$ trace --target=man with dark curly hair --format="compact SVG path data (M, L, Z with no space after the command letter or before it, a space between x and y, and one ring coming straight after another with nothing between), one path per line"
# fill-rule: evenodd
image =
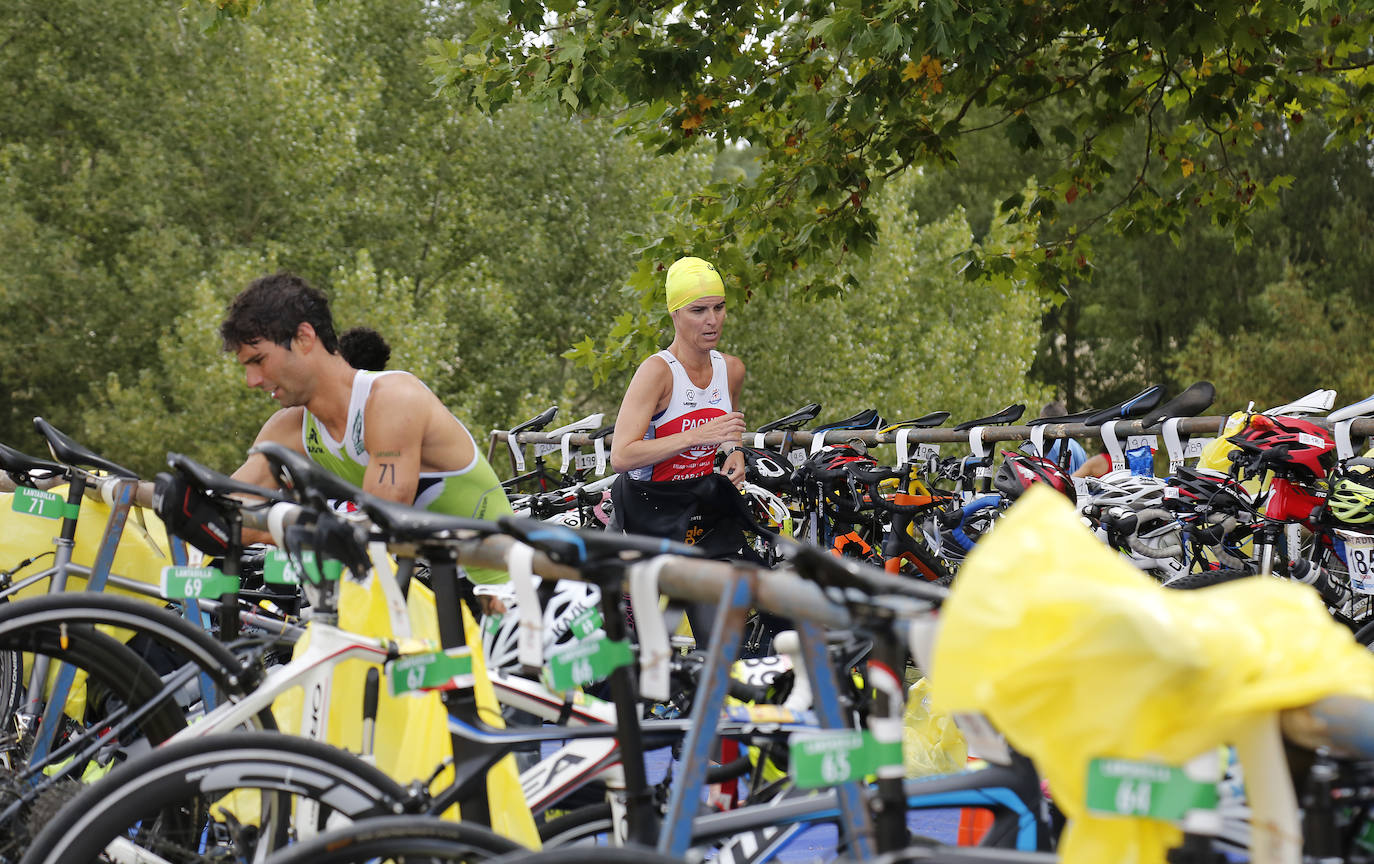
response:
M498 478L466 428L417 377L402 371L373 372L354 369L340 352L327 297L300 277L284 271L255 280L233 300L219 329L225 350L234 354L244 370L247 384L268 394L282 406L263 426L255 443L271 441L293 448L372 495L446 514L492 520L512 511ZM233 476L262 487L276 485L269 465L264 456L253 454ZM468 571L474 582L506 582L505 572L474 570Z

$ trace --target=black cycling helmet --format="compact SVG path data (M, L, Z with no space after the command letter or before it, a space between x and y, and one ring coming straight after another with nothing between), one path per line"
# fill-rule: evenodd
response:
M1225 474L1207 469L1192 468L1181 466L1166 481L1169 488L1176 490L1176 494L1166 493L1164 504L1166 508L1176 511L1191 511L1201 507L1234 515L1252 510L1250 494L1240 483Z

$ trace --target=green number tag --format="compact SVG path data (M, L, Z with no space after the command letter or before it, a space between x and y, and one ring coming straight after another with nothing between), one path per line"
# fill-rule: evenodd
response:
M218 598L227 593L235 593L239 588L239 579L234 576L227 576L214 567L204 567L166 566L161 570L161 591L164 597L171 599L211 599Z
M499 613L492 613L484 616L483 626L486 633L493 634L499 631L503 619L503 615Z
M615 670L633 662L633 653L628 643L622 640L612 640L603 635L561 650L549 656L545 674L546 682L551 689L561 691L602 680Z
M55 493L18 485L14 491L12 502L12 511L49 519L76 518L80 505L68 505L63 497Z
M575 615L569 622L570 631L578 639L586 639L599 629L604 623L598 607L593 606L585 609Z
M463 647L444 652L436 652L404 656L387 664L387 671L391 694L395 696L414 691L466 689L475 685L470 647Z
M297 585L302 583L302 574L286 552L277 548L268 552L264 562L264 582L275 584ZM305 567L305 576L313 585L322 581L315 554L312 550L301 550L301 561ZM325 559L322 577L324 581L338 581L343 568L341 563L333 559Z
M816 788L860 779L877 771L879 767L902 764L901 742L881 744L875 740L870 732L857 730L834 730L792 736L789 746L789 756L798 788Z
M1218 797L1215 784L1191 780L1181 768L1158 763L1117 759L1094 759L1089 763L1086 794L1088 809L1093 812L1175 822L1182 820L1188 811L1216 809Z

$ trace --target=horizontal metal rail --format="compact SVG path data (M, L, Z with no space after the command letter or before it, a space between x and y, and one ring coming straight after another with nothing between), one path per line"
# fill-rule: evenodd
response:
M827 442L860 441L869 446L897 443L897 433L868 430L832 430L825 433ZM969 431L958 431L948 428L908 429L906 439L910 443L967 443L971 437ZM1080 423L1043 425L1045 439L1080 438L1101 439L1102 426L1087 426ZM1024 425L982 426L981 440L988 443L1029 440L1032 427ZM1179 432L1191 435L1219 435L1227 418L1218 416L1183 418L1178 425ZM769 432L764 434L764 446L773 447L788 442L794 447L809 447L817 433L799 430L794 432ZM565 436L539 432L522 432L515 435L517 444L560 444ZM1160 433L1162 423L1144 429L1138 420L1117 423L1115 430L1119 438L1135 435ZM1374 417L1355 421L1351 431L1355 437L1374 436ZM491 433L488 457L494 455L496 443L508 443L509 433L497 430ZM589 446L593 441L584 433L572 433L568 439L571 446ZM1323 418L1303 418L1325 429L1331 429L1333 424ZM744 441L751 444L757 433L747 432ZM613 436L608 435L605 440L609 444Z

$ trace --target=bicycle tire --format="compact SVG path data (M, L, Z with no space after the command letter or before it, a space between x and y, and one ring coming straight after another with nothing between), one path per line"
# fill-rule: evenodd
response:
M224 696L242 695L256 686L258 674L246 666L222 643L208 633L169 611L140 600L116 595L83 592L45 595L0 605L0 632L15 628L43 625L83 624L102 625L129 630L146 635L211 676Z
M97 725L90 733L101 738L101 746L133 747L139 739L157 746L185 728L185 717L169 697L122 731L117 742L110 737L100 721L108 716L104 706L139 706L147 704L163 689L162 680L153 669L119 641L96 630L77 625L63 632L31 629L0 634L0 654L17 657L22 653L41 654L86 672L86 721ZM43 821L35 806L63 780L51 777L32 786L26 782L1 800L0 811L16 808L0 829L0 851L7 860L14 860L31 838L29 821ZM4 756L13 773L5 772L5 780L22 778L30 758L32 739L18 736ZM19 701L25 696L20 682Z
M1249 571L1241 570L1212 570L1187 573L1164 584L1166 588L1181 590L1194 590L1233 581L1255 575Z
M21 654L14 651L2 651L0 655L0 719L7 718L15 713L23 699L23 663Z
M553 848L571 845L593 845L602 847L610 845L610 839L613 835L613 818L610 803L597 803L571 810L540 825L539 832L541 843L546 847ZM601 839L607 842L593 842Z
M493 864L684 864L684 859L663 855L651 847L639 846L618 847L560 847L533 853L525 852L494 859Z
M404 812L409 798L400 785L358 757L322 743L269 732L245 732L175 742L129 761L85 789L46 826L36 838L20 864L97 861L113 841L136 846L175 862L207 861L204 846L210 844L228 860L258 861L292 841L294 831L288 816L309 801L320 806L311 829L326 830L347 822ZM235 794L238 808L225 799Z
M435 864L480 861L520 852L533 851L480 825L442 821L432 816L403 815L378 817L326 833L273 854L265 864L368 864L372 862L393 862L397 864L413 861Z

